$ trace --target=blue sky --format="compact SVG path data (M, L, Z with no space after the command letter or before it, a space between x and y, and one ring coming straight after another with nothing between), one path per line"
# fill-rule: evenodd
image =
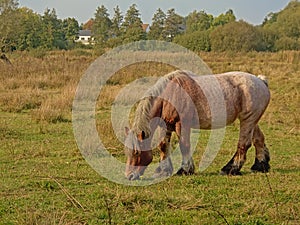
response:
M266 15L272 12L278 12L286 6L290 0L197 0L129 0L52 0L19 0L20 6L25 6L32 9L36 12L42 14L46 8L55 8L59 18L75 17L80 23L85 23L88 19L93 17L97 7L103 5L108 9L112 17L113 13L113 8L118 5L119 5L124 15L131 4L135 3L141 14L142 19L144 23L151 23L152 16L159 7L165 11L171 8L175 8L176 12L184 17L194 10L203 10L210 14L216 16L227 11L228 9L232 9L238 19L242 19L253 24L261 24Z

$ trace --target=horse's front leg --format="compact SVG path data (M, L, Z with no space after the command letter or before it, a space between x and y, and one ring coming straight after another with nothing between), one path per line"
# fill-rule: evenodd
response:
M179 137L179 143L182 156L182 163L181 168L177 171L177 175L189 175L194 174L195 170L194 162L193 161L192 154L190 148L190 134L191 130L190 127L182 127L180 122L179 124L176 124L176 132Z
M164 139L160 142L159 146L160 152L160 160L159 167L155 170L155 174L153 176L154 178L165 177L171 176L173 172L173 167L170 156L171 151L170 150L170 143L172 132L172 131L167 130Z

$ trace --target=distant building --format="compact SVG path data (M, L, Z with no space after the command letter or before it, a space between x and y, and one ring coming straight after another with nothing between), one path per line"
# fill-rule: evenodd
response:
M144 32L148 33L149 32L149 28L150 28L149 24L142 24L142 28Z
M78 36L78 40L77 38L76 42L80 42L85 45L88 45L93 43L94 39L93 39L91 30L80 30Z

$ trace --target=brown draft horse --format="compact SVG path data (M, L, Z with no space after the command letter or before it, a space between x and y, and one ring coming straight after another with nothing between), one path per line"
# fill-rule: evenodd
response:
M154 177L170 176L173 172L173 168L170 156L170 141L172 132L176 132L179 140L179 145L182 156L182 163L180 168L176 174L181 175L194 174L195 168L190 147L190 140L191 128L202 129L213 129L223 127L234 122L238 118L240 122L240 128L239 139L236 152L233 157L221 170L221 174L234 175L240 175L240 171L246 159L246 153L252 143L255 147L256 151L255 162L251 169L253 171L268 172L270 167L269 164L269 152L265 144L264 136L258 125L260 119L267 107L270 99L270 94L267 81L262 77L242 72L232 72L215 75L197 76L188 71L179 70L163 76L139 103L136 110L132 128L126 128L125 150L127 157L125 176L130 180L134 180L139 179L153 159L151 145L154 131L159 126L164 128L165 134L159 145L160 151L160 162L159 166L155 171ZM224 109L213 113L211 109L212 105L216 105L218 110L219 99L223 99ZM222 96L217 94L216 81ZM152 122L154 118L160 118L156 122Z

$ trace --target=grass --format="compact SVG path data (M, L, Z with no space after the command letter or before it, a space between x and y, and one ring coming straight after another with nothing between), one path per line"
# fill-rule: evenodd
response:
M14 67L0 63L0 220L0 224L244 224L248 225L271 224L300 224L300 138L299 99L300 81L299 76L300 66L299 62L300 52L258 53L232 53L228 54L200 53L201 58L210 66L215 73L236 70L266 75L269 80L272 97L270 105L261 121L261 126L271 153L271 171L267 174L251 174L250 169L254 159L254 148L249 149L248 159L242 170L243 175L238 177L219 176L219 170L231 157L235 151L238 135L238 123L229 126L221 149L216 158L207 170L192 176L180 177L175 176L161 183L144 187L132 187L115 184L101 177L86 163L76 145L72 129L71 116L71 106L77 83L84 72L96 56L89 52L55 52L39 54L17 53L9 55ZM171 71L171 67L162 66L156 67L146 63L124 68L113 77L100 97L97 106L97 128L106 128L101 137L104 143L118 159L124 160L122 144L114 136L110 126L110 104L123 86L132 80L143 75L143 71L159 76ZM197 164L199 164L209 132L201 132L201 138L194 157Z

